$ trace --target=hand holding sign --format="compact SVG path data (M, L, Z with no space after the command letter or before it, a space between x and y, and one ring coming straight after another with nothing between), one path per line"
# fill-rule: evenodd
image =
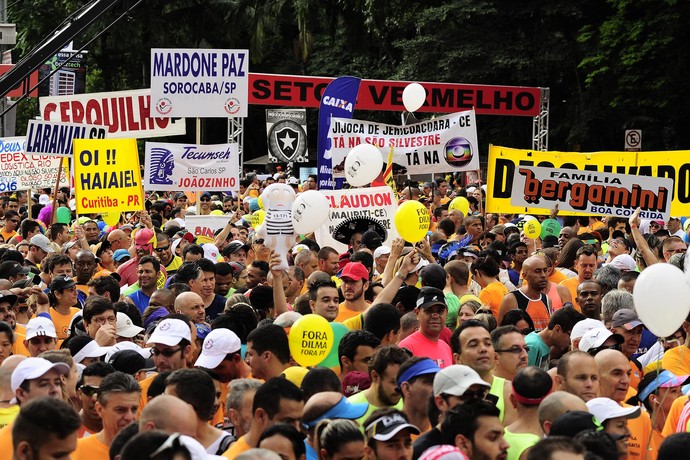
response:
M334 332L328 322L324 317L313 314L308 314L297 320L290 329L289 338L289 345L290 353L296 362L302 366L313 366L323 361L328 355L333 345L334 339Z

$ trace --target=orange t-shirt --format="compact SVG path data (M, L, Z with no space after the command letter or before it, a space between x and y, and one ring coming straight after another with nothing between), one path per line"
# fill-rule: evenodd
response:
M568 278L565 274L559 271L554 269L553 273L549 276L549 281L556 284L560 284L560 283Z
M26 339L25 332L25 328L23 333L21 333L16 330L14 336L15 336L15 340L13 344L13 354L18 355L29 357L30 354L24 343Z
M662 437L667 437L675 433L678 424L680 420L680 416L689 400L688 396L681 396L674 401L668 414L662 432Z
M690 374L690 348L684 345L682 345L670 349L665 352L662 358L661 363L662 368L669 371L677 376L687 375Z
M12 429L13 423L10 423L4 427L0 431L0 451L4 457L9 459L13 458L13 450L12 433Z
M228 393L228 383L221 383L221 400L219 408L214 416L214 418L210 421L210 425L216 427L220 424L224 424L225 420L226 408L226 404Z
M140 415L148 401L147 393L150 386L157 374L138 382L141 389L140 402L138 410L139 415Z
M251 446L249 446L245 439L245 436L241 436L236 442L232 444L230 448L224 453L221 455L225 458L230 459L234 459L240 454L246 451L251 449Z
M482 303L489 306L493 313L494 317L498 318L499 309L504 297L509 293L508 289L499 281L496 281L489 284L481 290L478 296Z
M580 283L578 277L574 277L572 278L568 278L560 282L559 284L566 287L570 292L573 305L579 313L581 309L576 301L577 293L577 287Z
M628 425L631 435L631 436L628 442L628 460L646 460L652 456L646 457L652 431L650 415L643 410L638 418L628 419ZM633 407L626 404L620 404L624 407ZM656 457L656 453L654 453L654 458Z
M72 460L109 460L109 446L106 445L99 440L97 435L93 435L85 438L78 439L77 444L77 448L72 456Z
M352 310L346 306L344 302L339 305L339 311L338 315L334 321L335 322L341 323L362 313L363 312Z
M72 319L75 314L81 310L75 307L70 307L70 311L67 315L63 315L58 312L54 308L50 308L49 313L54 324L57 334L59 344L66 339L69 335L69 327Z

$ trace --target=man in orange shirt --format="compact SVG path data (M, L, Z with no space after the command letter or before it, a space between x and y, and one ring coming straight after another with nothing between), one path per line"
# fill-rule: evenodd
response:
M20 460L29 459L60 458L73 452L77 445L77 435L81 420L72 407L65 402L53 398L43 397L34 400L23 406L13 425L12 434L13 447L15 454L13 458Z
M345 301L339 305L339 313L334 322L341 323L365 311L369 305L366 301L364 295L369 285L369 273L365 266L360 262L350 262L344 267L340 277L342 282L341 289Z
M17 403L21 407L30 401L42 397L61 399L63 390L63 376L69 375L70 369L66 363L54 363L42 358L28 358L18 364L11 376L11 389L15 396L11 402L12 404ZM0 430L0 453L11 458L13 451L13 443L12 434L13 424L8 424Z
M562 281L560 284L568 288L570 292L573 303L577 310L580 311L580 307L577 302L577 287L580 283L592 279L594 272L597 267L597 250L591 245L585 245L577 249L574 267L578 274L578 276Z
M73 460L108 460L110 445L117 434L123 429L138 418L138 409L141 390L136 380L130 375L120 372L115 372L105 377L100 383L96 404L96 410L103 423L103 430L91 436L79 439Z

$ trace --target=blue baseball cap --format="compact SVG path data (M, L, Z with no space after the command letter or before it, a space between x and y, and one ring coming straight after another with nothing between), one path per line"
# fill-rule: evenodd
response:
M130 253L125 249L119 249L114 252L113 256L113 260L118 262L125 257L131 257Z
M398 387L401 387L402 383L409 381L414 378L423 375L436 374L441 370L439 366L432 360L427 358L420 361L414 364L407 369L397 380Z
M303 421L303 425L305 429L310 429L316 426L321 421L327 419L344 419L355 420L363 416L367 411L369 407L368 403L350 403L344 395L340 401L320 416L313 420L307 421Z
M643 389L639 392L638 397L639 401L644 401L654 392L659 388L670 388L680 386L686 383L690 375L676 376L668 370L664 370Z

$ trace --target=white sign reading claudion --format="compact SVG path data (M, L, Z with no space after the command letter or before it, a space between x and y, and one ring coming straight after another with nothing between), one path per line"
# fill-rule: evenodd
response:
M205 145L163 143L147 142L145 154L145 169L143 183L145 189L159 191L177 191L181 190L200 191L218 190L227 191L239 191L239 151L237 143L227 144Z
M365 221L364 225L370 224L383 230L387 236L383 240L383 244L390 247L393 241L398 235L394 222L394 216L398 207L397 202L390 187L378 187L362 188L342 190L322 190L329 203L329 217L323 225L315 231L315 237L317 242L321 247L326 246L332 247L340 253L346 252L349 246L336 240L334 235L349 225L355 226L357 221Z
M518 166L515 170L510 204L514 206L551 209L558 205L559 210L620 217L628 217L640 206L642 218L669 220L674 183L673 179L607 173L594 171L524 166Z
M226 118L247 116L249 80L248 76L249 54L247 50L177 49L151 49L151 92L155 115L162 117L215 117Z

